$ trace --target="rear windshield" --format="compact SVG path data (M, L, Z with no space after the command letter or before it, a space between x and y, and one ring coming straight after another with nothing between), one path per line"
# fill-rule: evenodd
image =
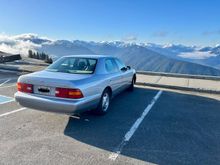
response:
M53 64L49 66L46 70L48 71L55 72L60 72L76 74L92 74L95 70L96 65L97 61L97 59L84 58L76 57L65 57L58 60Z

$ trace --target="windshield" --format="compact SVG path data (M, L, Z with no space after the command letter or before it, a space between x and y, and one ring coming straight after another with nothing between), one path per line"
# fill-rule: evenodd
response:
M58 60L53 64L49 66L46 70L48 71L57 72L71 73L76 74L92 74L95 70L96 65L97 61L97 59L84 58L78 57L65 57Z

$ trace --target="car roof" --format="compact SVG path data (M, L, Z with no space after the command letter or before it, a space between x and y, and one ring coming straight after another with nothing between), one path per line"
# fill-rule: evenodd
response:
M96 55L92 54L94 55L73 55L63 56L66 57L76 57L89 58L93 58L97 59L102 58L114 58L114 56L110 55Z

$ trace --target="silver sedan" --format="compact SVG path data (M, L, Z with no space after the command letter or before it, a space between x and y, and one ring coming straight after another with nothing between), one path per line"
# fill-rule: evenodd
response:
M15 99L20 105L34 109L51 112L63 113L73 115L88 110L92 110L98 114L105 114L108 110L112 98L121 92L126 89L132 91L136 80L136 74L135 70L128 66L125 66L123 62L117 58L111 56L99 55L76 55L72 56L66 56L61 58L44 70L37 72L25 75L19 77L17 84L18 91L15 94Z

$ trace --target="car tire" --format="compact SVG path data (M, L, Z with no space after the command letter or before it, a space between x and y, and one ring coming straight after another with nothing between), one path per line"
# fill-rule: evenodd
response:
M133 91L134 89L134 85L136 81L136 80L135 76L133 76L131 84L128 89L128 91Z
M106 88L103 92L98 106L96 110L95 109L95 114L98 115L105 115L108 111L110 104L111 98L111 94L110 90Z

